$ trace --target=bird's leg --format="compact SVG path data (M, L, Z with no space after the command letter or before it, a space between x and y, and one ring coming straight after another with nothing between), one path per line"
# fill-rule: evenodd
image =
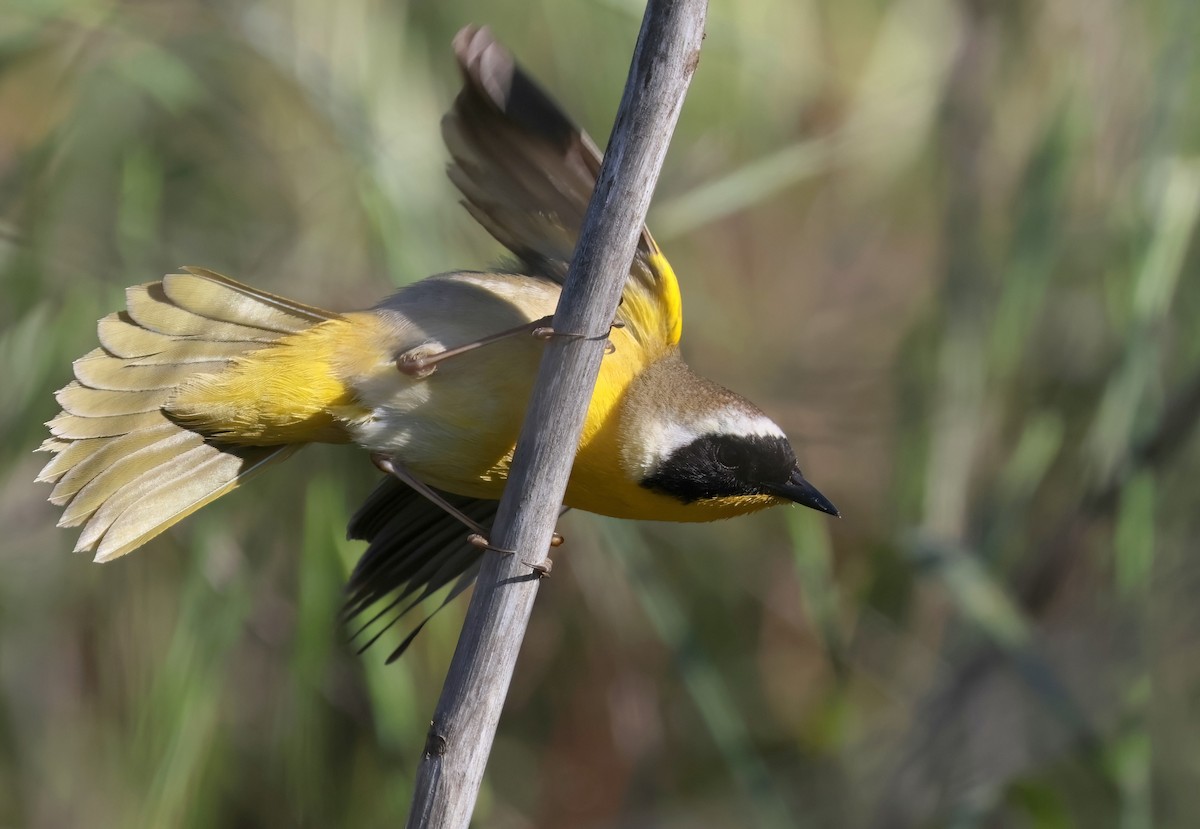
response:
M467 538L467 542L483 550L489 550L506 555L515 555L515 551L499 548L491 545L483 528L391 457L380 453L372 453L370 457L375 466L385 473L394 477L412 488L421 495L473 531ZM547 558L544 563L536 563L524 562L540 577L548 577L553 563ZM554 532L550 544L551 548L561 546L565 540L561 534Z
M440 362L475 350L511 337L535 331L551 322L552 317L547 316L532 322L483 337L478 340L438 351L429 352L427 345L416 346L400 354L396 360L397 367L400 371L418 378L424 378L433 373Z
M451 504L439 494L415 476L391 457L380 453L372 453L370 457L375 466L385 473L394 477L409 486L435 505L470 529L473 534L468 539L484 538L484 528Z
M545 340L558 336L577 338L586 338L584 334L558 333L551 327L552 316L545 316L535 321L487 336L475 341L441 350L431 350L428 345L420 345L402 352L394 361L399 371L419 379L427 377L436 371L438 364L446 360L515 336L530 334L536 339ZM606 346L606 355L615 352L615 346L608 340ZM609 329L624 327L624 322L614 321Z

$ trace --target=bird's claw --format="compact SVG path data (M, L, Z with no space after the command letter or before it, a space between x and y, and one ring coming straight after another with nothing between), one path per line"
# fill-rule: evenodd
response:
M491 544L490 540L480 533L473 533L467 536L468 543L484 551L496 552L506 556L516 555L515 551L497 547ZM528 566L540 578L548 578L552 570L553 564L552 560L548 557L541 562L531 562L525 559L520 562ZM550 544L551 549L560 546L565 540L561 534L554 532Z
M551 559L547 558L543 562L537 563L523 560L522 563L529 567L533 572L540 579L548 578L552 570L553 563Z
M596 340L603 339L605 343L605 354L610 355L616 352L616 345L607 337L612 330L625 327L625 323L621 321L615 321L609 325L609 330L605 335L589 336L581 333L561 332L556 331L551 325L537 325L530 332L535 339L546 341L554 337L562 337L574 339ZM552 319L548 317L536 322L548 322Z

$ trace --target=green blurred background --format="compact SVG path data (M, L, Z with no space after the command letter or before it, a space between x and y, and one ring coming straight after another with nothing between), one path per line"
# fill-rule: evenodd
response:
M1200 97L1200 5L1193 0L713 0L704 52L653 206L650 224L684 282L687 358L697 370L752 397L794 436L806 473L844 510L841 522L793 508L710 526L634 525L572 514L552 579L543 584L479 803L477 824L490 827L1188 827L1200 813L1200 567L1195 559L1200 451L1190 432L1200 410ZM187 264L205 265L269 290L337 310L368 306L399 284L439 271L487 266L500 252L459 206L446 177L438 121L458 87L448 42L463 23L486 23L602 143L616 108L643 9L631 0L581 2L316 0L4 0L0 27L0 826L392 826L404 820L416 762L466 605L461 599L434 621L399 664L383 665L390 641L358 658L337 619L342 583L362 546L342 540L347 517L378 476L360 451L314 447L130 556L102 568L70 554L76 532L57 529L34 453L74 358L95 345L94 320L122 306L122 289Z

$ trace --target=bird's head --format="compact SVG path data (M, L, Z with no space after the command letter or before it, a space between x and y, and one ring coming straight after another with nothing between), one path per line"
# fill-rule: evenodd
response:
M687 503L707 500L759 496L770 496L802 505L836 516L840 513L833 504L805 479L797 463L793 449L783 434L762 434L762 430L743 432L738 430L745 423L732 423L730 431L718 422L714 430L680 435L682 441L677 445L673 443L641 483L644 487Z
M629 457L643 487L687 505L724 504L736 512L790 501L838 517L838 509L803 476L791 445L781 428L749 401L691 372L680 360L671 358L645 372L629 397L638 435L635 452Z

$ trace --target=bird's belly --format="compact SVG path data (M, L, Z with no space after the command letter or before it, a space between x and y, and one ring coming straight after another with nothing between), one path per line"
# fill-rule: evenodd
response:
M423 377L407 376L390 363L388 369L356 383L356 397L368 414L348 426L354 441L371 451L388 454L430 485L462 495L498 498L543 349L542 342L522 332L437 363L433 373ZM559 291L556 285L527 277L463 273L431 278L403 289L372 312L380 325L395 332L392 359L412 348L427 349L431 355L518 328L553 311Z
M398 377L388 372L378 386L365 384L356 390L369 415L348 426L355 442L369 450L390 455L429 485L464 496L500 498L544 348L544 342L521 333L440 362L433 374L423 378ZM645 353L625 329L614 329L610 335L616 350L605 356L588 412L566 502L578 508L621 517L658 517L666 499L639 486L623 468L620 448L619 405L631 381L645 366ZM413 328L409 347L433 343L435 348L450 348L507 330L553 311L558 289L539 281L522 282L514 278L500 285L520 292L520 310L509 304L504 314L498 312L497 286L490 283L490 293L471 295L474 275L458 275L422 283L400 294L387 309Z
M532 341L497 345L444 362L432 376L412 381L382 404L373 408L372 416L359 426L354 440L366 448L392 456L425 482L443 490L473 497L498 498L501 494L542 349Z

